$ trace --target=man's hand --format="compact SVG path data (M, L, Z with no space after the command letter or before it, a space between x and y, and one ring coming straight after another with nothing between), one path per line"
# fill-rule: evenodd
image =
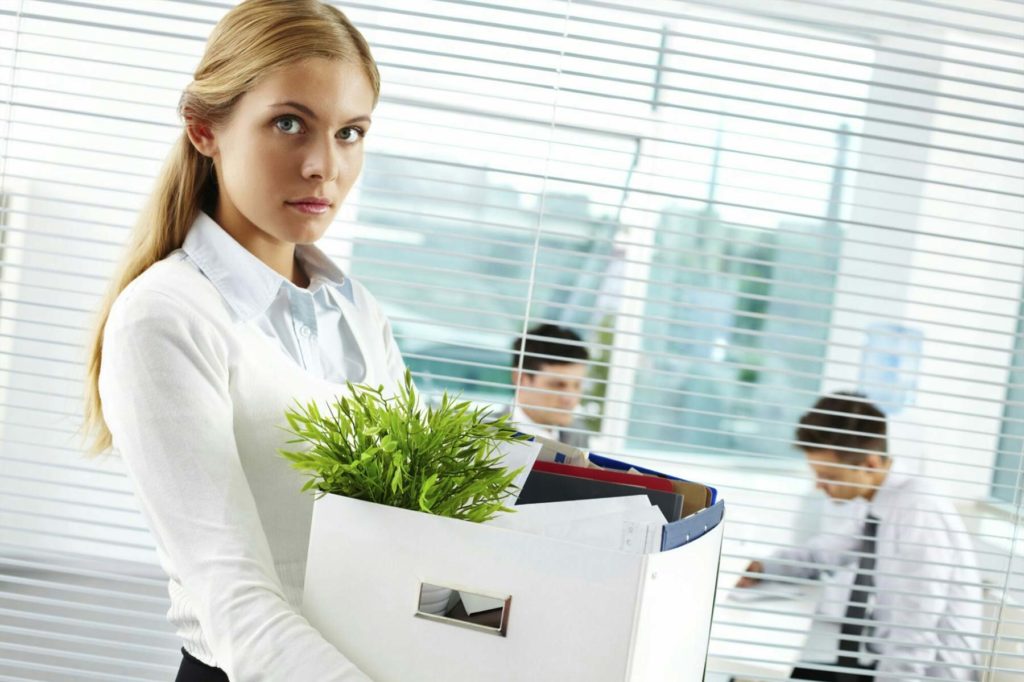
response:
M762 579L748 576L742 576L736 583L736 587L743 588L752 587L761 582ZM744 571L748 573L764 573L764 567L762 563L758 561L752 561Z

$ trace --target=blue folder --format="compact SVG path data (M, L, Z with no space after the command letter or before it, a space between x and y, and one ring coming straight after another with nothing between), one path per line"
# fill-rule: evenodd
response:
M685 518L665 524L662 529L661 551L671 550L680 547L701 537L712 530L720 524L724 517L725 503L723 499L716 503Z
M628 471L631 467L644 474L658 476L680 481L691 482L681 478L669 475L653 470L593 453L589 453L589 460L595 464L602 467L617 470ZM711 498L709 504L709 508L718 502L718 494L716 489L701 483L711 492Z

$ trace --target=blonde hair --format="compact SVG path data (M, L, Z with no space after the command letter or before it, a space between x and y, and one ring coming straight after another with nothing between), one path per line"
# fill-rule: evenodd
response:
M362 64L378 100L380 87L379 73L367 42L341 11L319 0L246 0L229 11L214 28L207 43L205 53L179 103L179 114L215 126L228 120L237 101L272 70L305 59L318 57ZM104 419L98 385L103 349L104 329L115 299L135 278L183 244L188 230L201 209L213 210L218 190L211 160L197 152L183 129L158 177L154 189L137 220L125 252L116 269L90 332L82 436L93 439L87 444L87 453L96 455L112 448L112 437Z

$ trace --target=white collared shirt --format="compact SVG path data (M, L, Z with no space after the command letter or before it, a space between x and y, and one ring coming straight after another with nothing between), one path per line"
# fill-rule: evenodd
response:
M306 370L321 378L338 383L363 381L366 371L365 361L353 337L351 328L342 312L340 296L354 305L352 283L320 249L313 245L297 245L295 254L310 279L309 289L300 288L271 268L240 244L209 216L201 212L188 234L182 247L188 262L198 269L211 281L242 322L252 322L278 342L282 350Z
M511 420L520 432L534 436L538 436L555 440L559 440L559 431L551 426L540 424L530 418L518 403L514 408L512 413Z
M864 634L876 640L869 643L862 659L877 659L876 678L878 682L916 682L921 679L978 680L978 671L963 666L979 665L982 606L981 578L968 532L954 506L923 478L890 472L870 503L855 502L860 511L807 541L805 547L781 550L763 562L764 574L816 579L822 571L838 568L857 569L865 517L869 513L878 519L873 605L869 616L874 624Z

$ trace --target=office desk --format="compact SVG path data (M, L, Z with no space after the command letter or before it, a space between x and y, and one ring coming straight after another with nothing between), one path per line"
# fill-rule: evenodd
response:
M822 591L820 586L803 586L796 595L745 601L729 598L739 574L750 561L746 559L723 556L719 581L707 668L708 672L755 679L787 679L798 662L834 659L839 629L837 624L814 618ZM770 591L772 587L766 584L753 589Z

